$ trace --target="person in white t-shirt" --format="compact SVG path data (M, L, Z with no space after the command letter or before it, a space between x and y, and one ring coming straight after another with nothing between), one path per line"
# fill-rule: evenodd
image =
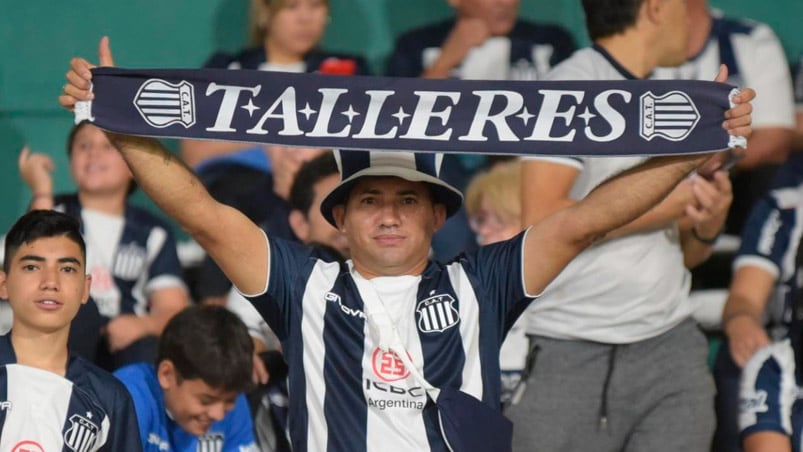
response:
M731 200L731 186L725 171L698 170L698 174L680 183L661 203L639 218L607 235L605 240L587 249L575 258L527 310L527 327L536 355L527 389L519 403L510 407L507 413L514 422L514 450L577 451L705 451L709 447L714 427L713 386L707 366L707 343L691 316L693 310L688 297L691 278L686 268L706 258L723 223ZM547 77L552 80L631 80L648 78L657 65L679 65L685 60L686 38L685 0L583 0L588 30L594 43L557 66ZM533 224L559 210L583 202L596 187L645 161L644 157L592 158L553 157L524 160L522 191L524 224Z

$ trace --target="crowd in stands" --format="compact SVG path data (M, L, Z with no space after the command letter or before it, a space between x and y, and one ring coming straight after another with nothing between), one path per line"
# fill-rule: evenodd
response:
M18 159L20 179L30 190L31 202L0 245L0 451L297 451L454 450L431 389L452 387L513 422L513 451L803 451L803 270L803 57L791 64L770 26L712 8L706 0L582 0L590 46L578 49L571 31L545 17L537 23L521 19L518 0L449 0L454 17L400 34L382 76L477 80L716 80L745 88L722 123L733 136L749 132L747 151L678 158L519 156L398 153L378 159L375 153L184 139L176 156L155 140L108 133L86 121L64 132L73 191L54 193L54 150L21 149ZM325 51L321 42L334 0L251 0L251 42L239 53L214 53L203 67L353 76L371 74L363 56ZM68 110L89 97L92 64L113 65L108 38L102 38L98 58L72 59L60 103ZM202 261L189 265L179 260L175 223L206 253ZM713 291L714 322L701 322L696 291ZM160 207L150 211L129 201L141 189Z

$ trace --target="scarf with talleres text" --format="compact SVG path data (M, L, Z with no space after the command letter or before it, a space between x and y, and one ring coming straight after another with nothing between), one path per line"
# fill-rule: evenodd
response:
M730 137L721 125L732 95L737 92L732 86L716 82L638 80L616 81L481 81L324 75L224 69L146 69L94 68L92 72L94 100L76 105L76 122L87 119L103 129L131 135L250 142L294 146L372 150L563 156L661 155L712 152L746 144L743 137Z

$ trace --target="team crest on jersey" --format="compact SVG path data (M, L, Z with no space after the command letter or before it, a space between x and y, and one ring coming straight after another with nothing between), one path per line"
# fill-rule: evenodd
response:
M660 137L672 141L682 141L693 131L700 119L700 114L690 97L685 93L678 91L672 91L660 96L655 96L650 91L641 96L640 136L649 141L656 137Z
M100 430L97 424L91 421L88 417L91 418L91 413L87 413L86 418L77 414L72 415L69 419L70 427L65 431L64 436L65 445L70 449L76 452L88 452L93 449Z
M209 433L199 437L197 452L220 452L223 450L224 438L223 434L217 433Z
M113 273L117 277L128 280L136 280L142 275L147 263L147 252L145 248L135 243L130 243L119 247L115 257Z
M376 347L372 356L372 365L374 373L377 377L386 382L396 381L405 379L410 375L410 371L405 367L404 363L394 351L390 350L385 351Z
M150 79L141 85L134 99L134 105L145 121L153 127L162 128L178 123L188 128L195 124L195 103L194 86L185 80L176 84L172 84L160 79Z
M440 294L428 298L419 302L416 308L418 319L418 329L424 333L441 332L456 325L460 321L459 313L454 306L455 299L450 294Z

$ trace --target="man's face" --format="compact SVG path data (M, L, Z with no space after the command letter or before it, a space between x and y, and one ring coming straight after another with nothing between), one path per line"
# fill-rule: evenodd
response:
M348 238L351 256L359 270L371 273L363 276L392 276L412 274L423 269L427 262L432 236L445 220L445 207L441 204L434 204L429 188L425 182L412 182L394 177L366 177L359 179L352 189L345 206L336 206L333 213L337 223Z
M688 40L688 31L689 19L686 8L686 0L660 0L663 4L661 10L661 25L657 41L663 48L662 56L658 64L660 66L671 67L678 66L684 63L687 58Z
M234 408L238 392L228 391L213 388L200 379L182 379L178 374L172 362L166 360L159 363L157 371L159 382L164 394L165 406L173 418L183 430L192 435L199 436L205 434L214 422L220 421Z
M90 277L85 274L85 263L79 245L65 236L56 236L34 240L29 243L23 243L12 257L8 267L8 272L0 272L0 298L8 299L14 312L13 329L18 332L32 331L43 332L57 332L68 327L82 304L88 300L90 287Z
M332 247L345 257L349 257L349 250L346 236L327 221L320 212L320 204L327 195L338 183L340 179L338 174L332 174L315 183L313 187L314 196L312 204L306 215L299 212L294 214L298 216L295 220L291 218L291 225L297 237L306 244L315 243Z
M484 19L492 36L503 36L508 34L512 29L515 23L518 13L519 0L449 0L451 5L456 10L459 17L464 18L477 18Z

